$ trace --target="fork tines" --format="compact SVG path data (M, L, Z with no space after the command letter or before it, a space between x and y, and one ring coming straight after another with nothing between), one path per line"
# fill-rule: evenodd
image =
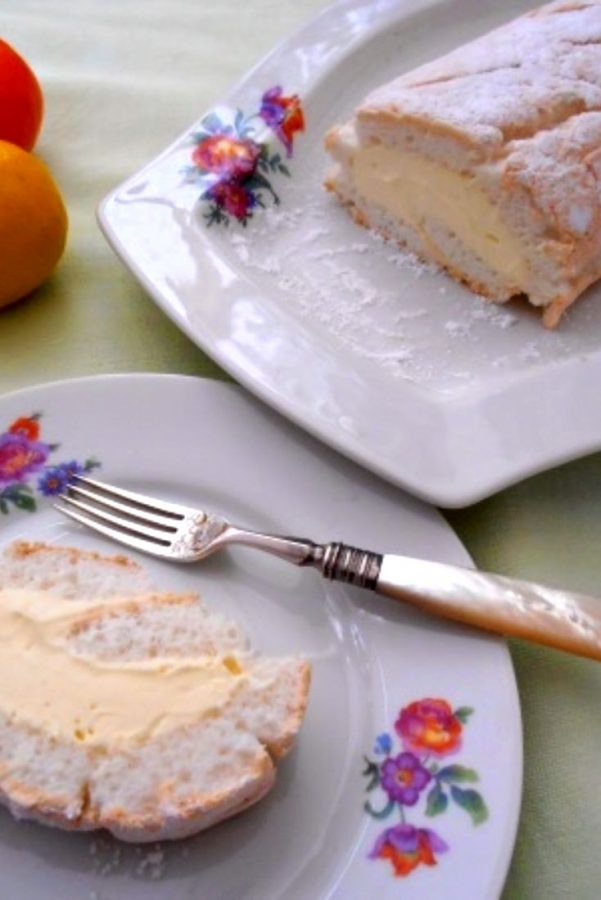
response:
M166 555L180 524L192 510L176 504L163 502L139 493L127 491L88 477L74 475L65 492L59 496L64 505L54 504L58 510L78 522L92 528L108 537L118 540L140 550L151 550L155 554L163 549Z

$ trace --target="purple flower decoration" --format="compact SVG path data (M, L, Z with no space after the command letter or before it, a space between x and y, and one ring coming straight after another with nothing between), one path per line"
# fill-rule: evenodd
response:
M447 844L431 829L416 828L412 825L404 823L387 829L379 835L369 856L372 859L389 859L397 876L406 876L421 864L432 866L437 862L435 854L445 852L449 849Z
M426 786L432 778L431 773L421 763L417 756L409 752L404 752L395 757L387 759L381 765L381 786L388 794L391 800L411 807L417 803L420 793Z
M367 780L365 789L369 796L364 802L364 811L380 822L399 812L401 823L379 833L368 858L389 861L396 877L405 877L422 866L435 866L438 862L437 855L449 849L444 840L431 829L418 827L410 821L420 808L426 817L441 816L453 803L469 815L474 825L481 825L489 816L484 797L472 787L463 787L479 780L475 770L459 763L443 766L429 760L431 755L439 757L456 752L461 746L463 730L474 710L467 706L453 707L446 699L426 697L410 703L401 710L393 726L402 743L398 748L394 733L384 732L377 735L373 749L376 759L364 756L365 764L362 774Z
M9 484L23 481L26 476L42 468L50 452L50 447L42 442L31 440L22 433L7 433L0 434L0 483Z
M418 850L419 838L424 836L432 850L439 853L449 850L448 845L432 829L419 829L409 824L402 823L387 829L379 836L369 856L374 859L379 856L385 844L389 844L393 848L403 853L413 853Z
M275 86L263 94L259 115L263 120L274 132L285 147L287 158L292 156L294 136L297 132L305 130L305 122L300 98L296 95L284 96L281 86Z
M46 496L52 496L62 493L66 488L72 476L76 474L80 474L85 471L84 467L74 460L62 464L46 468L43 475L38 479L38 488L41 493Z
M57 450L59 445L55 443L45 443L40 440L42 414L38 412L17 417L9 426L5 432L0 433L0 515L7 515L13 507L24 512L34 512L37 508L35 492L48 496L59 494L66 488L72 476L90 471L100 465L94 458L88 458L81 465L75 458L58 464L54 463L48 464L49 456Z
M95 466L94 461L89 461L85 466L74 460L62 463L58 466L69 480L75 475L82 474Z

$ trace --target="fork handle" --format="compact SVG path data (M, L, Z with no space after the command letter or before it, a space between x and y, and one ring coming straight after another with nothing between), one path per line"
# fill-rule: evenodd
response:
M322 553L307 561L321 570L324 577L370 589L392 599L408 603L426 612L500 634L524 639L601 661L601 599L571 592L553 589L543 585L470 569L390 554L382 555L337 543L322 546Z

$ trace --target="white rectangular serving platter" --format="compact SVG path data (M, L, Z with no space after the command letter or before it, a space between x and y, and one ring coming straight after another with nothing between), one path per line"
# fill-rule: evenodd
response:
M496 307L356 226L322 186L328 163L322 139L330 126L346 117L371 88L508 20L536 4L515 0L501 4L488 0L344 0L333 5L274 50L216 108L200 118L161 155L114 190L99 207L99 222L113 247L169 317L234 378L293 421L359 463L423 499L447 508L469 505L529 475L601 448L601 427L597 394L601 373L601 296L595 287L567 314L558 332L544 330L537 312L522 301ZM201 196L216 178L195 164L195 149L215 169L221 158L207 136L220 134L236 144L250 140L273 164L262 172L269 185L240 181L246 194L222 193L217 203ZM278 97L303 108L305 131L291 129L292 156L288 157L285 139L259 115L276 85L282 89ZM208 221L217 206L222 221Z

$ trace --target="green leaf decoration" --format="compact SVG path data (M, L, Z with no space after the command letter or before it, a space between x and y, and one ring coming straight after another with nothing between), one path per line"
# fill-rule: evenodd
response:
M395 805L395 801L389 800L385 807L379 811L374 810L369 800L364 803L364 810L375 819L381 820L387 818L392 811Z
M280 163L279 165L278 163L278 171L282 174L286 176L290 177L290 170L285 165Z
M12 501L16 507L25 511L32 512L36 510L36 502L33 496L26 493L21 493L12 498Z
M477 782L479 777L476 771L460 765L450 765L441 769L437 774L438 779L446 783L456 783Z
M437 782L427 795L427 804L425 812L427 816L435 816L445 812L448 805L448 796L442 789L441 785Z
M96 468L98 468L102 465L99 461L92 457L85 460L84 465L84 470L87 472L91 471Z
M209 208L209 210L204 216L207 223L207 227L210 227L214 224L223 224L228 226L229 222L228 218L216 204L212 204Z
M361 774L370 779L366 787L366 791L372 791L379 785L379 768L377 764L365 757L366 767Z
M268 161L271 172L281 172L285 173L287 171L286 168L282 162L280 154L275 154L277 155L272 156Z
M4 498L0 495L0 512L3 514L8 514L9 512L9 508L8 504Z
M483 798L478 792L472 789L462 789L452 784L451 789L451 796L456 803L470 815L474 826L481 824L487 820L489 813Z
M245 186L251 189L259 189L263 188L272 193L274 192L268 179L263 176L259 172L255 171L245 182Z
M466 707L461 707L454 711L454 716L458 719L464 724L467 724L470 716L473 714L474 710L472 707Z
M32 495L32 489L28 484L22 483L14 483L7 486L2 493L2 497L6 500L14 502L21 496L26 495Z

